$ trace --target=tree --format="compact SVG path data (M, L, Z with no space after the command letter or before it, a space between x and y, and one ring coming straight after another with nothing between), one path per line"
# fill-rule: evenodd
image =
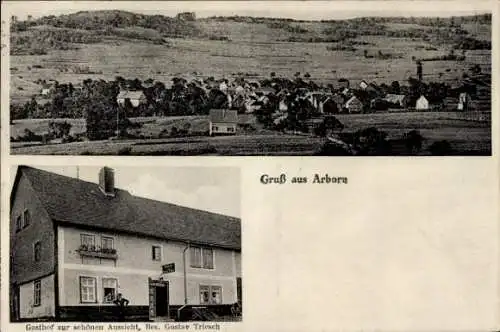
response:
M390 145L386 138L388 133L381 131L374 127L370 127L357 131L354 135L354 145L356 149L360 155L388 155L390 152Z
M406 133L403 137L407 151L410 154L417 154L421 151L422 145L424 139L420 132L416 130L411 130L410 132Z
M400 85L398 81L393 81L391 84L391 92L394 94L400 94Z
M56 138L64 138L68 136L69 136L72 125L68 122L66 121L62 122L58 122L53 121L49 122L49 135Z
M429 152L433 155L438 156L442 156L451 155L453 151L451 145L448 141L444 140L440 140L442 141L437 141L431 144L429 148Z

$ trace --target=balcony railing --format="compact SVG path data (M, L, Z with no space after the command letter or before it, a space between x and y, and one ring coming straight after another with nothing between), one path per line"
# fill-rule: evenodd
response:
M111 259L116 260L118 257L116 249L110 248L102 248L94 246L81 245L77 251L78 251L81 256L98 258Z

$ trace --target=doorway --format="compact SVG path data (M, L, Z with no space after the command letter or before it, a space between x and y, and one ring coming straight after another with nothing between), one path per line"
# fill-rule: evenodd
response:
M169 299L168 292L168 284L165 285L160 287L156 286L155 285L156 301L156 315L157 317L161 317L168 316Z
M157 318L169 318L169 282L164 280L154 280L149 277L149 316L150 320L154 320Z

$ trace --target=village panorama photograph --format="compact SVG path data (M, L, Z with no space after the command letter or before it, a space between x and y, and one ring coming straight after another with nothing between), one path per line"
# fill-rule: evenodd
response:
M398 11L384 3L345 9L342 2L210 2L147 2L139 6L134 2L102 2L56 2L43 8L6 2L1 5L10 11L10 154L37 155L260 156L491 156L491 87L492 18L491 11L451 5L437 11L424 2L409 2Z
M232 167L147 167L34 166L20 165L13 167L10 206L10 316L11 322L179 322L242 322L242 291L240 195L240 169Z

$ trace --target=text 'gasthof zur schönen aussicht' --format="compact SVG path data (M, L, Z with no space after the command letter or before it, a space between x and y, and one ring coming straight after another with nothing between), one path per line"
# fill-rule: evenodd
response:
M264 174L260 176L260 182L263 184L284 184L288 183L295 184L305 184L309 183L316 184L348 184L348 178L340 176L332 176L328 174L319 174L317 173L309 177L307 176L288 176L284 173L278 175L274 175Z

